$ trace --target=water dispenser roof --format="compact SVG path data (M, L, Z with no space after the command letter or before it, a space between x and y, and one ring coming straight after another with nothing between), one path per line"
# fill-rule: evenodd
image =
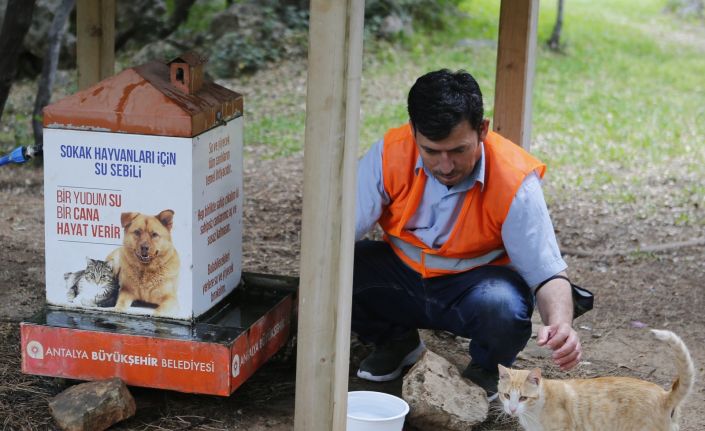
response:
M186 53L167 63L154 61L125 70L94 85L58 101L44 108L44 127L54 128L184 137L193 137L230 119L243 114L243 99L242 95L210 81L205 80L202 68L206 58L195 53Z

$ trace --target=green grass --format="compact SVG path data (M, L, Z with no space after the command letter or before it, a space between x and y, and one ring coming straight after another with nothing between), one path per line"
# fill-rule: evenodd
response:
M705 205L705 188L697 186L705 175L705 25L697 21L683 21L661 11L668 0L567 0L565 6L562 54L544 48L555 18L556 0L545 0L541 2L533 100L532 151L549 165L549 178L559 191L563 185L591 192L611 202L630 204L641 200L640 188L648 189L650 182L641 178L643 170L648 170L653 184L654 172L676 170L691 179L673 194L682 205ZM419 75L439 68L466 69L475 76L483 89L487 116L492 118L499 6L499 0L464 0L460 6L464 14L457 16L443 29L420 29L394 43L366 41L363 71L359 149L362 153L389 128L407 122L405 101L408 90ZM246 145L265 145L275 157L299 152L303 148L305 119L305 90L287 83L292 72L287 70L281 75L258 81L255 77L246 96ZM31 131L25 107L31 107L32 92L13 99L5 113L0 131L0 151L31 142ZM211 12L204 6L191 12L189 29L205 25L204 16ZM250 78L225 84L237 90ZM632 189L622 190L617 186L628 184ZM696 221L705 223L705 214Z
M627 168L636 161L656 164L695 153L702 162L703 154L696 143L705 130L705 112L703 78L705 72L705 39L700 32L700 47L663 39L660 35L679 29L679 22L661 13L662 1L631 2L623 0L611 2L610 6L594 7L588 2L567 1L565 39L567 43L566 55L557 55L542 49L537 60L534 121L534 136L549 135L551 140L550 148L539 147L546 160L556 165L591 166L600 163L611 163ZM550 20L545 19L548 11L542 10L539 38L544 39L551 30Z
M662 12L665 0L595 2L588 0L568 0L566 4L562 40L565 45L563 53L553 53L544 47L555 20L555 1L542 1L540 10L532 127L533 151L554 169L581 172L582 182L597 187L620 179L620 171L632 172L646 165L657 165L678 160L687 172L702 172L705 155L705 62L705 27L701 24L684 22ZM443 30L420 30L396 44L367 42L363 70L360 143L361 152L382 136L386 128L406 122L405 98L409 87L420 74L442 67L468 70L477 78L485 95L487 115L492 116L496 51L492 45L458 46L461 39L496 41L500 1L494 0L467 0L460 6L468 17L459 17ZM259 142L274 146L283 154L299 151L303 143L304 118L301 112L285 112L275 118L262 118L249 123L246 142ZM625 200L633 200L627 192Z

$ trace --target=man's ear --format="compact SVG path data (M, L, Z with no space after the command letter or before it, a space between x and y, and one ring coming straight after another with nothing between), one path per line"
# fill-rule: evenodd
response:
M484 118L482 122L480 127L481 129L479 132L479 137L480 141L484 141L489 131L489 125L490 121L488 118Z

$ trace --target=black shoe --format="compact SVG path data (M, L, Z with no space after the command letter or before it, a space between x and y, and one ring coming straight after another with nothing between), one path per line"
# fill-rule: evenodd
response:
M388 341L383 344L375 346L375 350L362 361L357 372L357 376L363 379L379 382L389 381L399 377L404 367L414 364L418 360L425 349L425 345L419 338L418 331L414 329L403 336L403 338Z
M468 379L486 391L488 401L492 401L498 397L498 383L499 377L497 369L491 371L487 370L476 364L471 362L463 372L462 376Z

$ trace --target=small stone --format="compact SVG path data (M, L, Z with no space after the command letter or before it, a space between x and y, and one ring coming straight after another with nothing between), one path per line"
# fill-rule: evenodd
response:
M427 349L423 356L406 375L403 382L402 395L411 408L407 418L407 424L422 430L435 430L464 431L485 420L488 413L488 404L484 390L466 379L462 378L457 368L445 359Z
M134 415L136 410L135 401L122 380L118 378L113 378L106 380L84 383L73 386L54 397L49 403L51 413L59 427L65 431L102 431L117 423Z

